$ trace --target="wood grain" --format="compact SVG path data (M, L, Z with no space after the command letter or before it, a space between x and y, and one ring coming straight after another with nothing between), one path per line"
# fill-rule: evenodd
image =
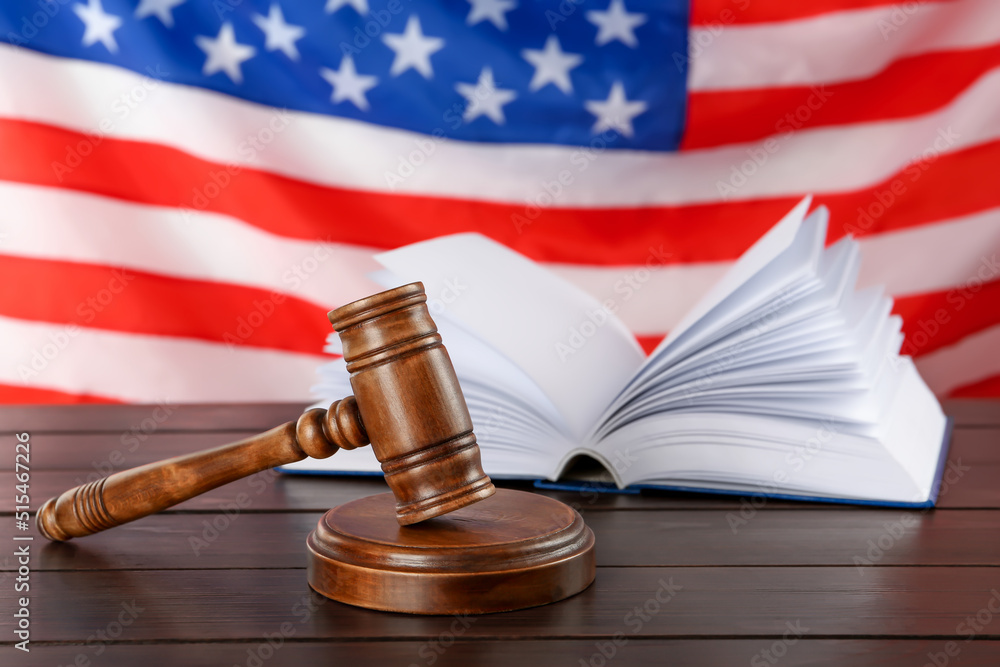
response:
M166 402L159 404L109 405L93 404L71 405L0 405L0 434L24 431L54 433L111 433L126 430L150 417L157 407L167 407L171 413L166 421L161 424L160 431L235 431L258 432L296 418L306 407L306 403L267 403L175 404ZM1000 401L963 399L944 401L942 405L946 414L953 417L957 428L1000 426Z
M952 640L961 654L948 665L1000 665L1000 620L989 609L993 589L1000 591L996 516L1000 501L1000 401L954 401L944 406L958 423L950 459L970 468L943 496L938 510L925 514L872 565L859 568L851 561L856 547L885 534L897 510L769 501L733 533L727 515L742 507L738 498L655 492L639 496L547 491L543 493L577 506L596 533L599 567L596 585L570 600L544 608L475 619L443 654L435 643L452 631L453 617L416 618L349 608L308 592L304 574L304 537L325 509L387 489L378 479L253 476L177 506L177 510L136 522L128 538L113 531L50 551L32 542L32 653L24 658L5 641L0 644L4 664L71 664L79 654L100 665L171 664L194 665L247 664L248 652L287 623L292 631L281 649L263 663L266 667L336 662L385 665L561 665L602 664L598 646L620 632L626 641L609 664L744 665L779 641L789 622L801 621L810 630L777 665L923 666ZM121 443L123 432L150 415L150 406L55 406L32 410L32 498L37 502L82 480ZM127 467L232 441L296 417L303 405L287 406L184 406L129 456ZM239 497L253 502L197 556L186 539ZM655 597L661 579L671 579L683 588L634 634L635 607ZM112 625L132 599L145 608L113 643L84 642ZM9 553L0 555L0 605L13 609ZM0 426L9 432L23 430L25 407L0 407ZM966 617L989 613L990 620L970 643ZM0 634L9 639L12 617L0 617ZM0 522L0 538L10 543L10 518ZM10 515L13 500L0 493L0 511ZM0 488L12 488L12 472L0 473Z
M222 444L253 433L185 433L153 434L132 453L115 438L100 434L32 436L32 494L40 501L73 486L100 479L102 471L118 470ZM385 491L386 487L380 477L285 475L275 472L266 472L216 490L178 506L182 510L210 509L224 502L233 502L240 493L249 493L257 499L251 511L322 511L351 500ZM1000 508L1000 486L994 482L1000 478L1000 429L960 429L955 431L948 461L961 472L960 478L942 490L938 508ZM544 495L565 502L579 511L686 509L738 509L760 499L649 490L636 494L599 493L593 490L576 491L540 491ZM768 501L767 507L774 509L824 509L832 511L849 511L862 508L831 504ZM0 512L13 512L13 498L0 494ZM0 488L9 488L13 480L12 472L0 472ZM530 483L498 482L509 488L531 488ZM0 462L0 469L11 470L13 459Z
M177 431L191 432L240 431L256 433L297 418L306 407L305 403L267 403L175 404L167 400L154 404L111 405L97 404L75 405L0 405L0 434L27 431L33 433L113 433L125 431L150 419L160 432Z
M253 642L138 645L53 645L32 647L31 656L40 665L71 665L79 654L104 667L134 667L148 662L151 655L156 655L158 664L191 667L218 667L222 665L247 665L255 657L268 667L302 667L306 665L361 665L434 667L537 667L601 665L603 655L612 654L609 665L668 665L672 667L692 667L749 665L752 659L774 649L777 639L746 639L678 640L619 638L619 646L606 639L548 640L469 640L448 629L440 636L424 641L300 642L295 635ZM942 654L948 641L940 639L910 640L818 640L806 638L789 645L782 653L781 665L848 665L852 667L919 667L929 661L929 654ZM997 667L1000 645L990 641L958 642L954 645L960 659L953 662L964 667Z
M584 519L596 535L598 566L777 566L824 565L866 569L872 566L933 565L938 566L1000 566L1000 511L909 512L873 509L848 512L781 510L760 511L734 532L731 511L651 511L583 512ZM234 505L212 513L153 516L91 537L77 545L60 548L41 544L33 567L37 570L115 569L290 568L305 567L305 538L315 527L322 513L252 513L252 498L246 510ZM9 521L0 525L0 539L8 542L16 531ZM0 569L16 569L12 562L0 556Z
M508 613L480 616L466 630L466 638L522 638L611 637L620 632L634 638L728 637L779 637L798 621L813 638L964 637L963 624L995 599L993 589L1000 590L1000 568L874 568L863 577L852 568L600 568L595 583L578 595L557 604ZM35 641L80 641L113 622L129 603L142 610L119 638L126 641L257 640L291 622L299 639L379 640L428 639L448 630L454 617L425 617L370 611L329 601L308 589L302 570L157 570L153 571L47 572L32 583L32 619ZM1000 639L1000 618L991 620L977 636L982 639ZM0 616L1 636L11 637L12 616ZM0 588L3 609L13 608L11 588Z

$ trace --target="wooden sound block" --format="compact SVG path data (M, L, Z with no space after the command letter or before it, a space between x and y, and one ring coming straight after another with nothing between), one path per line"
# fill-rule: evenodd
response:
M498 488L494 496L450 513L410 526L400 526L396 520L394 496L386 493L353 501L328 511L308 538L308 584L322 595L344 603L378 610L423 614L474 614L507 611L548 604L571 596L588 587L595 577L594 535L575 510L557 500L526 492Z

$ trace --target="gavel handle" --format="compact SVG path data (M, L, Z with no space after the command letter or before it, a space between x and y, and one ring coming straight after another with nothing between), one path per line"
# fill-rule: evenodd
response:
M52 541L63 541L95 533L163 510L215 488L255 473L306 458L327 458L340 449L352 449L369 443L354 397L332 403L328 410L314 409L307 411L295 422L290 422L251 438L212 449L141 466L74 488L46 502L38 511L37 524L43 535Z

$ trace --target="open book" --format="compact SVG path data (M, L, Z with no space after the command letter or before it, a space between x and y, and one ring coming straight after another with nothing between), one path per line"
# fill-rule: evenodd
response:
M601 303L538 264L478 234L462 234L421 242L376 256L386 270L373 277L387 288L420 279L425 285L429 306L453 361L473 419L485 470L492 476L556 480L606 480L621 488L642 486L912 506L933 505L950 424L908 357L900 357L901 323L880 288L854 289L860 261L858 244L849 237L825 248L828 213L822 206L806 217L810 201L805 199L760 239L647 358L614 312L620 305L611 300ZM290 471L380 473L372 448L361 448L322 461L309 459L285 468ZM338 359L320 368L319 407L352 393L344 362ZM339 353L339 339L332 334L327 350Z

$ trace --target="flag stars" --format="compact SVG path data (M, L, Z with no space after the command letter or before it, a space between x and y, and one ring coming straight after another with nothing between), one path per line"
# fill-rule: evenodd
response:
M327 0L325 8L325 13L335 13L343 7L348 5L354 8L357 13L361 16L366 15L369 11L368 0Z
M595 39L596 46L602 46L616 39L631 48L636 48L639 43L633 31L648 20L646 14L627 12L623 0L611 0L609 7L606 11L586 11L586 19L598 27L598 33Z
M508 28L508 24L506 18L506 13L516 8L518 4L513 0L467 0L472 6L466 20L466 24L471 26L488 19L500 30L505 32Z
M343 55L340 67L337 71L327 68L322 68L319 73L333 88L331 100L335 105L345 101L350 101L360 110L367 111L370 106L365 94L378 83L378 78L370 75L360 75L357 71L353 59L350 55Z
M295 42L303 38L306 32L302 26L291 25L286 22L281 9L279 5L275 3L270 6L268 17L258 14L254 14L251 19L265 34L265 48L269 51L281 51L291 60L296 61L301 58Z
M497 88L491 68L484 66L476 84L458 83L455 88L468 102L462 118L467 124L480 116L486 116L496 124L501 126L506 121L502 107L517 98L515 91Z
M571 54L563 52L556 36L551 34L547 39L543 50L524 49L521 55L536 68L529 86L530 91L536 91L550 83L554 85L566 94L571 94L573 89L569 74L570 70L580 65L583 61L583 56L576 54Z
M432 78L433 72L430 60L431 55L443 48L445 43L442 38L425 36L422 31L419 19L416 15L411 15L408 20L404 32L400 34L387 34L383 36L384 43L396 53L390 71L391 76L398 76L412 67L427 79Z
M634 133L632 123L633 119L647 110L648 104L643 101L628 101L625 96L624 85L619 81L614 83L607 100L585 101L585 109L598 118L592 129L594 134L609 130L614 130L627 137L632 137Z
M225 72L234 83L241 84L243 79L241 69L241 64L255 55L256 49L250 45L241 44L236 41L233 27L230 22L225 22L215 39L200 35L195 38L197 46L207 55L202 72L206 77L218 72Z
M174 21L172 11L187 0L141 0L134 13L135 18L138 20L155 15L166 27L171 28L174 26Z
M106 13L102 6L101 0L89 0L87 5L78 3L73 6L73 11L84 23L85 29L82 41L83 46L91 46L100 41L110 53L117 53L118 47L113 32L122 26L122 20L119 16Z

